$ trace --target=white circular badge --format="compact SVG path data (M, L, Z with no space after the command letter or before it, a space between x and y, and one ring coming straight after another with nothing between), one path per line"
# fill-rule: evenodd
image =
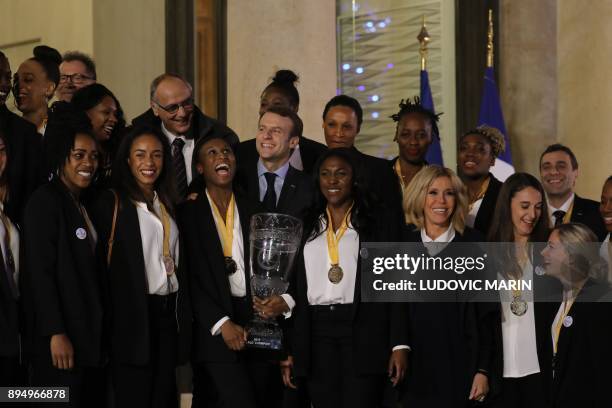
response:
M78 228L75 233L77 238L82 240L86 238L87 237L87 233L85 229L83 228Z
M566 316L563 321L563 326L567 328L568 327L572 326L573 322L573 320L572 316Z

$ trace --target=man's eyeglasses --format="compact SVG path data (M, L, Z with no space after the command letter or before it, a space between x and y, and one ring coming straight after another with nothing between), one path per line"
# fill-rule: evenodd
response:
M64 75L65 74L60 75L60 83L65 83L69 81L70 81L75 84L81 84L86 81L89 80L93 80L93 78L92 77L77 73L78 74Z
M157 101L153 100L154 103L160 108L170 114L174 114L177 113L182 106L184 110L188 112L192 110L193 108L193 98L188 98L182 102L175 104L171 104L166 106L160 105Z

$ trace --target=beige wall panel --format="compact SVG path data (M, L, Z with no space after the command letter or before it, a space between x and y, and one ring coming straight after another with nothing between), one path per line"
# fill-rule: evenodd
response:
M127 117L130 120L148 108L149 104L149 85L153 78L165 71L165 0L95 0L93 8L94 53L97 65L99 81L111 89L120 101Z
M228 0L227 4L228 102L228 125L234 129L243 141L255 136L258 118L259 96L276 70L286 68L294 70L300 77L298 88L301 103L299 113L304 122L304 134L311 139L322 140L321 115L325 103L336 93L336 70L335 1L325 0L259 0L255 1L241 0Z
M499 84L503 110L510 139L514 165L517 171L526 171L539 177L538 163L541 152L550 144L558 140L557 127L557 52L556 41L557 35L556 14L557 0L502 0L500 16L501 25L500 36L500 58L501 62Z
M592 0L588 2L576 0L566 0L558 2L558 83L559 105L558 127L559 141L571 147L577 156L580 166L580 171L577 183L577 193L599 201L603 182L612 172L612 116L610 112L612 105L612 82L610 78L612 71L612 31L609 26L612 19L612 2L608 0Z

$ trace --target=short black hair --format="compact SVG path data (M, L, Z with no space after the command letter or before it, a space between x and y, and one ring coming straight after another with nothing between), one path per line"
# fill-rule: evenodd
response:
M293 125L290 137L302 137L303 129L303 123L299 116L291 109L286 107L276 106L272 106L263 113L260 118L267 113L273 113L290 119Z
M289 101L290 105L296 108L299 107L300 99L299 94L295 85L299 78L296 73L291 70L282 69L284 70L278 70L273 78L271 83L267 85L263 92L265 92L270 89L273 89L283 94Z
M546 154L559 151L566 153L570 157L570 161L572 166L572 170L578 169L578 163L577 159L575 155L570 148L561 144L558 143L548 146L540 156L539 164L541 168L543 156Z
M357 118L358 130L360 130L361 125L363 121L363 110L359 102L354 98L347 95L342 94L333 97L329 100L325 106L322 117L324 121L328 112L332 107L339 106L344 106L349 108L354 111Z
M94 60L88 55L79 51L69 51L64 54L62 58L62 62L66 62L77 61L81 62L86 68L87 73L91 76L93 80L97 80L96 66Z
M75 108L72 104L61 101L57 101L51 106L48 113L48 117L43 146L46 163L46 173L53 177L59 176L63 167L70 155L72 149L74 145L77 134L84 134L92 138L97 145L98 143L93 135L89 119L85 113Z
M438 139L440 138L438 125L439 119L442 113L437 114L431 110L427 109L421 103L419 96L414 96L412 101L409 97L407 100L402 99L399 104L399 111L389 117L397 122L396 131L402 118L406 115L414 113L423 115L430 123L432 130L432 135Z

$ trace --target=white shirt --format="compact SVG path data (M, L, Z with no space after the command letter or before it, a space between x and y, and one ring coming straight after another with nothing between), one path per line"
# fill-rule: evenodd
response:
M455 237L455 230L452 223L445 232L435 239L430 238L427 234L425 228L421 228L421 239L423 243L448 243L453 241ZM434 256L441 252L447 245L425 245L429 255Z
M245 277L244 250L244 245L239 213L236 203L234 201L233 241L232 239L232 258L236 262L237 268L236 272L228 276L231 295L235 297L244 297L247 293ZM229 316L223 316L211 329L211 335L219 335L221 327L227 320L230 320ZM295 302L291 295L286 294L281 295L287 304L290 310L283 315L288 319L295 304ZM220 223L223 220L217 220L213 212L213 216L220 241L222 235ZM211 210L215 204L206 189L206 194Z
M150 212L145 202L135 202L139 222L145 268L149 294L164 295L178 291L178 282L175 272L170 278L171 288L168 288L168 279L163 260L163 239L164 233L161 218L161 214L160 201L155 193L153 204L155 213ZM179 263L179 238L177 225L169 215L170 225L170 254L175 263L175 270Z
M304 248L304 258L307 283L307 297L309 305L352 304L354 299L359 247L359 236L356 230L349 225L339 243L339 264L344 274L342 280L336 284L330 282L328 278L328 272L331 266L327 244L326 231L327 220L322 215L321 222L323 232L313 240L307 242Z
M472 205L466 217L465 223L468 227L473 228L475 223L476 218L481 205L482 205L483 199L483 198L476 200Z
M19 263L20 259L19 254L19 232L13 223L8 217L9 216L4 215L9 225L10 229L10 249L13 256L14 266L15 267L13 275L13 279L16 287L18 287L19 271ZM7 262L8 262L7 249L5 244L6 238L6 230L4 226L4 223L0 222L0 245L2 252L3 257L5 264L5 268L9 268ZM4 212L4 207L2 203L0 203L0 211Z
M187 185L191 184L192 178L192 158L195 145L194 139L188 139L181 135L179 136L176 135L167 130L162 121L162 125L161 127L162 131L166 136L171 146L175 139L178 138L182 139L185 143L182 149L183 156L184 156L186 171Z
M563 203L561 207L557 208L553 207L548 201L548 208L550 223L551 227L555 225L555 218L553 215L554 212L559 210L564 211L567 215L567 213L573 202L575 197L575 193L571 193L573 194Z
M533 293L524 291L521 296L528 304L527 312L522 316L517 316L510 311L511 301L501 301L502 309L503 362L503 377L508 378L518 378L541 372L540 371L537 352L535 326L535 320L533 298ZM529 261L523 271L522 279L529 280L533 280L533 265ZM512 299L512 291L507 291L503 294L505 299Z

